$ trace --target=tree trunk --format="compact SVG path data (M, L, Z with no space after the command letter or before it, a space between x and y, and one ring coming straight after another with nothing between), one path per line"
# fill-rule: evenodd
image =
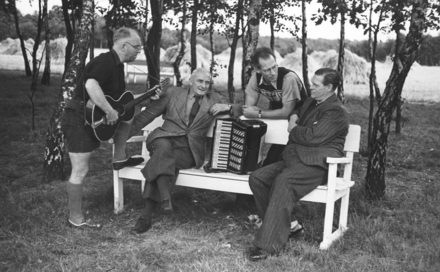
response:
M148 34L147 43L147 48L148 52L147 56L148 72L148 78L149 86L154 86L158 84L160 80L160 43L162 31L162 24L163 4L163 0L151 0L150 4L153 24Z
M385 193L385 177L386 155L387 142L392 114L398 103L398 98L401 94L405 80L410 69L416 58L418 50L422 41L422 35L426 25L425 17L428 3L423 0L417 0L413 2L409 31L403 43L396 48L396 54L393 63L393 67L385 88L379 107L374 118L373 125L372 137L371 141L372 145L368 162L366 180L366 190L370 198L374 199L378 199L383 197Z
M75 34L73 29L72 22L71 18L69 14L69 1L67 0L62 0L62 8L64 21L66 29L66 33L67 43L65 50L65 60L63 77L64 77L68 67L72 52Z
M341 12L341 26L340 33L339 52L337 70L339 73L341 77L341 81L338 87L338 89L337 94L339 99L343 102L344 102L344 71L345 51L345 12Z
M192 26L191 35L191 72L195 70L197 67L197 51L196 47L197 43L196 41L197 33L197 19L199 2L198 0L194 0L193 4L192 19L191 28Z
M76 34L75 45L71 60L68 64L61 86L61 100L51 117L46 135L46 145L44 150L43 181L48 182L57 179L64 179L63 162L63 135L61 131L61 118L67 101L72 99L73 92L81 82L82 75L84 68L90 42L91 24L93 13L92 8L93 0L84 0L82 7L82 15L79 28Z
M92 8L93 16L91 24L91 32L90 45L89 60L92 60L94 57L95 39L95 4L93 0L92 4Z
M214 52L214 43L213 38L214 30L215 18L215 14L216 10L215 3L210 3L210 11L211 15L210 18L209 35L210 45L211 59L209 72L210 72L211 77L213 77L215 65ZM211 81L210 90L212 87L212 83Z
M259 37L259 31L260 17L262 2L261 0L251 0L250 3L248 21L248 28L245 39L244 44L247 50L243 50L243 61L242 80L242 84L243 92L250 78L253 69L251 63L251 58L257 46ZM246 51L246 55L244 52Z
M237 7L237 11L234 30L233 33L233 37L232 39L230 56L228 68L228 90L229 102L234 104L234 100L235 90L233 82L234 82L234 74L235 58L237 46L239 38L239 36L240 22L243 16L243 1L245 0L238 0Z
M310 96L310 85L308 73L308 59L307 50L308 52L307 45L307 25L306 8L306 4L305 0L302 0L302 37L301 41L302 47L302 67L303 79L304 83L308 96Z
M275 33L274 29L275 23L275 17L273 5L270 5L270 19L269 17L270 32L271 36L270 37L270 47L273 52L275 50L274 45L275 47Z
M142 40L144 54L146 57L147 60L149 58L147 57L149 53L147 41L148 40L147 35L148 37L148 22L149 10L148 6L149 4L149 0L145 1L145 12L144 14L145 20L140 31L141 40ZM148 80L146 82L146 89L148 89L149 85ZM148 65L148 61L146 61L147 67Z
M51 74L50 66L51 62L50 60L51 56L50 39L49 17L48 14L47 9L47 1L49 0L44 0L44 4L46 7L43 11L43 15L45 28L45 66L42 77L41 84L46 85L50 85L50 72Z
M35 37L34 42L32 53L32 76L30 88L30 93L28 97L30 101L31 105L31 128L33 132L35 129L35 105L33 100L37 89L39 72L41 61L43 56L42 55L39 61L37 58L37 53L40 42L41 33L43 21L42 14L44 9L48 9L46 4L42 9L41 0L38 1L39 10L38 8L37 27L37 32Z
M395 130L396 134L400 134L401 132L401 116L402 104L403 104L401 95L400 93L397 97L396 113L395 122ZM403 38L400 34L399 30L396 30L396 42L395 46L396 50L395 54L397 54L397 50L401 45L403 42Z
M181 29L179 37L180 44L180 48L177 56L174 63L173 64L174 72L176 80L176 86L182 86L182 80L179 68L180 68L182 58L183 58L185 52L186 46L186 42L184 39L185 26L186 20L187 4L186 0L183 1L183 6L181 22Z
M25 45L19 26L19 22L18 15L16 7L16 1L14 0L15 1L11 1L12 7L12 11L14 18L15 27L16 29L16 33L19 39L20 43L20 45L23 57L25 70L26 76L30 76L33 74L32 73L29 62Z
M374 29L374 33L373 37L371 37L373 25L372 24L373 0L371 0L370 3L369 28L369 55L371 63L371 68L370 72L369 81L370 97L369 95L370 103L369 111L368 134L367 142L368 148L368 153L370 152L371 146L371 138L373 123L374 110L375 104L375 100L379 104L381 97L380 90L377 82L376 73L376 57L377 49L378 33L380 29L380 24L383 19L383 8L381 11L378 18L377 24Z

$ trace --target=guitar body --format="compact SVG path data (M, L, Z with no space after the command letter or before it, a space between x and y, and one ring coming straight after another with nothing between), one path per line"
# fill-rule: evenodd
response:
M128 121L132 119L134 115L135 111L135 107L125 108L123 106L134 100L134 96L130 91L126 91L116 100L109 96L105 96L110 105L119 112L119 118L117 122L113 125L106 124L105 121L106 114L96 105L89 101L86 106L86 120L91 126L94 132L96 138L100 141L106 141L112 138L118 126L120 121Z
M130 121L134 116L135 110L135 106L146 99L155 95L157 89L158 89L169 84L170 80L171 79L167 78L161 81L160 85L157 85L135 99L133 94L129 91L124 92L116 101L111 97L106 95L105 97L108 102L118 113L118 121L113 125L106 124L106 113L103 111L90 100L87 103L85 109L85 117L86 121L91 127L96 137L100 141L106 141L112 138L118 126L121 121Z

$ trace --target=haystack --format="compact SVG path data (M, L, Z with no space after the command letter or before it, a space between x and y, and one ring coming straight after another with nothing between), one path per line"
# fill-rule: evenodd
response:
M345 48L344 74L344 82L352 84L367 84L369 75L367 62L362 58L353 53ZM334 50L328 50L323 56L322 67L327 67L337 69L338 53Z
M197 67L204 67L208 69L209 69L211 58L211 52L205 48L201 45L196 45L197 61ZM161 61L170 62L174 62L176 59L179 52L179 45L175 45L166 49L165 53L161 59ZM189 63L191 63L191 51L189 46L185 46L185 51L183 57L181 61L181 65L185 65Z
M302 49L297 47L296 51L285 55L283 62L279 62L280 66L290 69L294 71L299 75L301 76L302 74ZM308 66L309 76L313 74L313 72L319 68L320 67L319 62L318 64L313 57L312 59L309 55L308 60Z
M19 53L21 54L20 44L19 39L15 39L7 38L7 39L1 42L0 53L0 54L9 55L13 55Z

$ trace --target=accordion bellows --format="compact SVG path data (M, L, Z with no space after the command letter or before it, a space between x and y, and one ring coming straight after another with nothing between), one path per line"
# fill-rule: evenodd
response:
M225 119L217 119L214 127L213 144L211 159L211 168L214 170L219 170L228 171L240 174L246 174L258 168L258 162L260 155L260 150L262 142L264 142L264 136L267 130L267 125L263 122L259 120L247 120Z

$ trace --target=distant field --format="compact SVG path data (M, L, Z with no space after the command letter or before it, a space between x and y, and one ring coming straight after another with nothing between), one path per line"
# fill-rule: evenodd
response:
M422 66L414 64L406 80L402 94L403 98L411 101L426 102L440 102L440 67L434 67ZM0 69L11 70L24 70L24 63L21 55L0 55ZM378 83L382 91L385 87L386 81L388 78L392 67L392 63L377 63L377 70ZM360 85L346 84L345 89L346 94L362 97L367 97L369 94L369 85ZM218 88L225 89L227 82L227 68L217 68L218 75L215 79L215 84ZM240 88L241 81L240 68L240 63L236 60L234 76L234 84L236 88ZM58 60L51 63L51 69L52 73L62 73L64 68L64 60ZM223 65L227 65L229 60L217 58L218 62ZM108 50L105 49L95 49L95 56ZM144 71L145 67L137 66L133 69ZM146 77L142 77L138 76L138 81L145 81ZM138 59L145 59L144 55L140 54ZM41 67L41 72L44 68L44 62ZM296 72L301 73L301 71Z

